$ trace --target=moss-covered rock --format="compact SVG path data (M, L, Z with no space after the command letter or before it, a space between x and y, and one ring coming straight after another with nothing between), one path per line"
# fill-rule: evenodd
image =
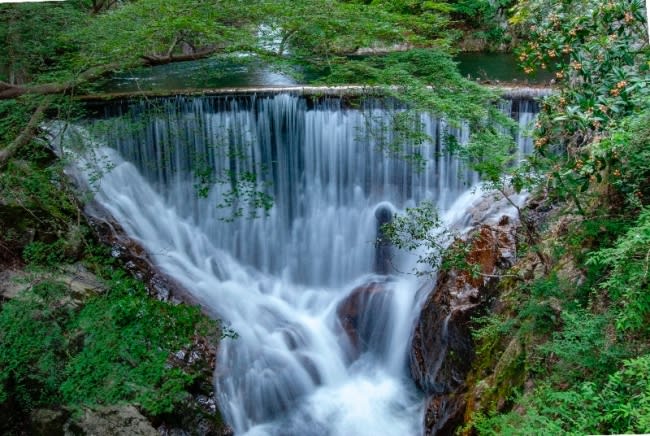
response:
M454 269L440 272L435 288L424 305L414 333L410 358L411 373L416 383L428 396L425 417L425 434L447 434L462 423L465 407L465 380L475 356L474 346L471 333L472 317L481 311L492 296L498 282L499 272L508 267L514 258L515 244L515 226L507 219L502 219L497 226L482 225L468 239L467 261L472 271Z

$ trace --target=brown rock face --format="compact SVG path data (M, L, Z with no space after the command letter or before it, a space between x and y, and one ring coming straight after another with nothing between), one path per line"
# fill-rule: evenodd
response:
M457 425L461 423L465 403L463 395L465 377L470 368L474 354L469 323L472 316L489 299L498 279L498 272L512 265L515 255L515 244L514 227L505 216L496 226L481 225L470 237L466 243L470 244L467 262L481 273L475 276L465 271L442 271L439 275L435 288L425 303L414 332L410 357L411 374L418 386L429 396L425 418L425 435L451 434Z
M365 350L368 339L366 330L363 325L363 315L368 312L371 303L374 297L377 297L385 291L383 282L375 281L355 288L345 299L340 302L337 308L337 315L343 329L352 347L351 354L353 358L357 358L359 354Z

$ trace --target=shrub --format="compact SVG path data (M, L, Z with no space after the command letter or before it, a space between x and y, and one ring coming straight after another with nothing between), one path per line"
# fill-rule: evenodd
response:
M174 305L155 300L148 296L142 284L126 276L123 271L104 268L109 290L102 294L90 297L80 309L73 302L64 283L43 282L3 305L0 311L0 405L10 399L23 412L34 408L65 405L72 408L86 406L115 404L128 402L138 404L147 412L154 415L170 412L178 402L188 395L187 391L198 374L168 364L169 355L191 344L195 335L217 333L217 325L203 316L198 308L185 305Z

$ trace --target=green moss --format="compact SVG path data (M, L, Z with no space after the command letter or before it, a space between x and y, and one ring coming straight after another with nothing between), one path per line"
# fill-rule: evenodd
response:
M170 356L178 350L191 345L196 335L206 335L218 340L218 325L201 314L198 308L185 305L173 305L155 300L148 296L141 282L130 278L121 270L104 266L102 271L107 279L108 292L90 297L80 309L71 301L65 284L54 282L43 282L3 305L0 311L0 402L16 401L23 412L39 407L51 407L63 405L70 408L125 403L139 404L144 411L154 416L169 412L189 395L188 390L200 373L200 369L178 368L168 364Z

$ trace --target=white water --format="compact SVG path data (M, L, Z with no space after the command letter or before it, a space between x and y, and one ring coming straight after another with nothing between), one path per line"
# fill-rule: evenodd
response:
M429 160L423 173L414 173L406 164L379 154L373 140L363 135L368 117L387 117L384 106L372 101L362 109L344 109L340 100L329 99L310 107L306 99L283 94L269 98L203 98L164 100L159 111L130 130L124 120L113 123L109 140L119 151L100 147L91 163L111 161L115 167L101 178L96 197L131 235L141 241L160 267L186 287L196 298L230 324L240 337L221 342L215 381L222 413L238 435L408 435L421 433L422 398L410 379L406 364L411 332L428 287L410 276L379 277L372 274L376 234L375 209L383 201L401 209L426 198L438 202L448 223L458 220L478 195L466 192L478 179L462 169L460 162L440 153L445 130L464 140L468 132L448 130L442 122L423 115L422 120L435 143L423 145L423 153ZM197 198L191 169L196 155L206 156L213 169L234 168L264 174L276 201L268 217L223 222L215 205L227 187L215 184L206 199ZM356 287L372 281L381 282L384 290L368 298L365 312L359 317L358 330L365 340L359 356L337 317L337 307ZM235 162L222 152L242 143L247 155ZM130 113L141 113L145 102ZM408 269L408 258L401 266Z

